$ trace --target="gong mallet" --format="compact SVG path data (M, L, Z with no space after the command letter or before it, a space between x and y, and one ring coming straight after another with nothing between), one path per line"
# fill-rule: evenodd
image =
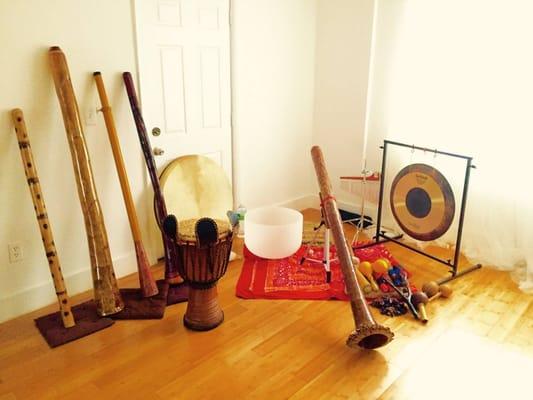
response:
M453 289L449 285L445 284L439 285L436 281L431 281L424 284L421 290L426 294L430 302L440 297L448 298L453 294Z
M331 185L321 149L317 146L312 146L311 153L316 174L319 185L323 208L335 242L337 246L337 254L350 302L356 329L348 337L346 343L349 347L354 348L358 346L367 349L374 349L385 345L393 339L394 333L387 327L377 324L370 311L356 277L354 264L352 260L352 252L343 232L341 219L335 198L333 197Z

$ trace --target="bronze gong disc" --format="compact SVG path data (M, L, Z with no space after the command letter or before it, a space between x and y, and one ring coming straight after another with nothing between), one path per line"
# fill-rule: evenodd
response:
M390 195L390 204L394 217L404 232L417 240L428 241L441 237L449 228L453 220L455 209L455 201L452 189L445 177L436 169L428 165L421 164L412 164L404 168L397 174L392 183Z

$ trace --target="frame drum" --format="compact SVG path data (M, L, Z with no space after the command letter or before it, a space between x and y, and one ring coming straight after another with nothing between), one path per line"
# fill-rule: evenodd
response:
M168 164L161 174L160 182L168 213L176 216L178 221L208 217L221 220L227 220L226 212L233 209L233 198L231 185L225 171L214 161L207 157L199 155L188 155L177 158Z

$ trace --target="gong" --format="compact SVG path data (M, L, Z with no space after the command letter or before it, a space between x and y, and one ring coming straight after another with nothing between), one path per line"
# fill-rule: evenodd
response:
M452 189L445 177L436 169L426 164L417 163L409 165L401 170L393 180L390 193L390 205L395 219L405 233L418 240L429 241L441 237L449 228L453 221L455 210L455 201Z

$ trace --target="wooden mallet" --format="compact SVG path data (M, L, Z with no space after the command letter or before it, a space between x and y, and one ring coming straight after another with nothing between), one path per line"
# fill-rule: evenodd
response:
M417 310L419 314L420 319L423 323L427 323L428 319L426 310L425 305L429 302L429 298L428 297L425 293L421 292L417 292L413 294L412 293L411 299L410 299L412 303Z
M453 294L453 290L450 286L446 284L438 285L438 283L434 281L431 281L424 284L421 290L426 294L430 302L440 297L448 298Z

